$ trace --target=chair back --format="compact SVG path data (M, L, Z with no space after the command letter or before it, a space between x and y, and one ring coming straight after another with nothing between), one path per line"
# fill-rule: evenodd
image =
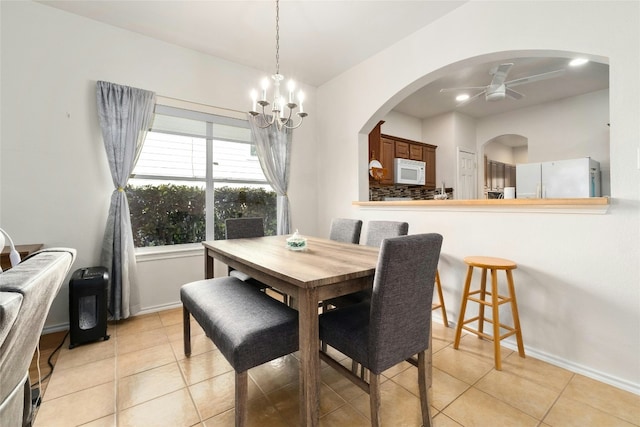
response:
M255 237L264 237L264 231L263 218L259 217L253 218L230 218L225 220L225 235L226 239L250 238Z
M362 220L339 218L333 218L331 225L329 239L335 241L350 243L359 244L362 225Z
M384 239L399 236L404 236L408 234L408 222L388 221L369 221L365 245L379 247Z
M436 272L443 238L440 234L430 233L385 239L382 244L375 274L371 302L369 332L369 368L373 373L378 374L395 365L428 348L431 323L431 308Z

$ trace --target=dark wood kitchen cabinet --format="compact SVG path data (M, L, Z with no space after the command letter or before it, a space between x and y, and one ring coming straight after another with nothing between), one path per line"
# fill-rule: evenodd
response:
M424 160L426 164L425 183L425 187L432 189L436 188L436 146L424 146Z
M389 135L381 134L381 126L385 121L380 121L377 126L373 129L369 135L369 160L377 159L381 163L386 172L383 178L379 180L379 184L393 184L394 174L394 158L402 158L426 162L425 188L436 189L436 146Z

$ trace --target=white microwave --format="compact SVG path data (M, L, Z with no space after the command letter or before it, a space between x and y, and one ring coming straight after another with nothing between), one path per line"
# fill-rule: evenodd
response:
M412 160L400 158L394 158L394 183L398 184L421 185L425 185L425 177L426 163L421 161Z

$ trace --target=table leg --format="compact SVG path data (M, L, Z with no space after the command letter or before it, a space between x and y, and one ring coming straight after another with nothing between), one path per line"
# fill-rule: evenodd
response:
M214 277L214 260L213 256L210 256L207 247L203 250L205 251L204 255L205 259L205 279L209 279Z
M315 427L319 425L320 372L319 343L318 308L318 293L316 289L300 289L298 301L299 323L300 379L300 421L299 426Z

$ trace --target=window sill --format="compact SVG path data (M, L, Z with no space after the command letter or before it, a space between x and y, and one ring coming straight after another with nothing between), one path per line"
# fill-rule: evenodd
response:
M610 203L610 197L595 197L593 198L549 199L493 199L471 200L423 200L401 201L353 201L352 205L367 209L391 208L395 210L416 209L421 209L437 211L459 211L498 212L529 212L552 213L570 213L603 214L607 213Z
M202 243L195 243L191 244L173 245L137 248L135 250L136 262L145 262L166 259L180 258L198 256L202 256L204 253Z

